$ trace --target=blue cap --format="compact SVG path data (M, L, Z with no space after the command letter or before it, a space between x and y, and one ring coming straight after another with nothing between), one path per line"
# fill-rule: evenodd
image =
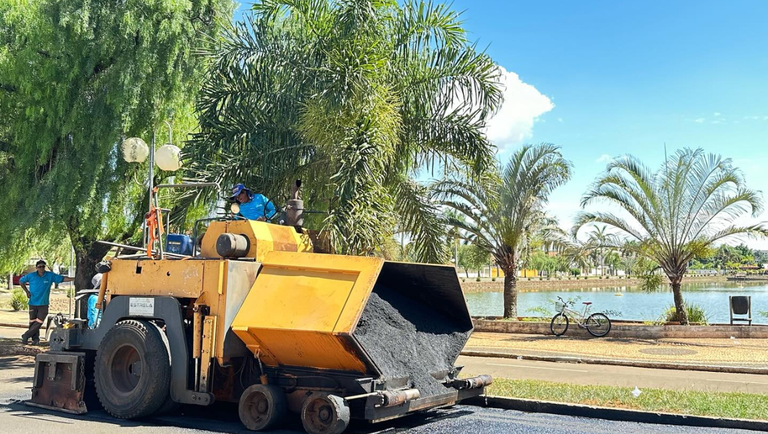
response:
M251 191L247 188L242 183L238 183L233 187L232 192L231 198L234 199L243 191L247 192L248 196L251 196Z

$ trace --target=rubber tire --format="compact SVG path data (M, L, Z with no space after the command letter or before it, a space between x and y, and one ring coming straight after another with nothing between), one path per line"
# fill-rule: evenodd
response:
M552 319L550 323L550 329L555 336L560 336L567 332L569 325L569 320L567 316L561 313L557 313ZM559 317L563 317L565 320L565 327L560 333L556 332L555 327L555 322Z
M592 336L597 337L601 337L606 336L610 332L611 328L611 322L609 318L605 314L601 313L594 313L587 318L586 325L587 330ZM590 321L595 316L604 318L607 322L608 326L607 330L601 334L594 332L590 326Z
M349 425L351 416L349 407L343 398L323 392L314 392L306 397L302 405L301 414L301 419L303 427L308 434L341 434ZM327 404L332 409L331 418L325 426L319 427L315 421L318 419L314 413L318 409L317 405Z
M171 374L169 351L159 330L154 324L141 320L126 320L118 323L109 330L103 338L96 355L94 376L97 395L102 406L113 417L124 419L132 419L150 416L163 407L169 397ZM118 352L127 346L133 347L141 362L141 374L137 384L130 390L120 393L112 377L112 362ZM153 366L147 365L150 360Z
M238 405L238 413L241 421L246 428L253 431L260 431L272 429L280 424L284 420L288 410L286 396L281 388L273 385L269 385L256 384L248 387L241 396ZM256 420L249 411L249 401L253 396L259 394L266 403L267 407L264 411L263 420Z

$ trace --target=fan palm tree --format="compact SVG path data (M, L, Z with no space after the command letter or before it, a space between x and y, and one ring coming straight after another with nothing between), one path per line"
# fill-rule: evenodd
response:
M402 2L374 0L265 0L256 3L244 20L223 33L213 57L214 64L202 90L198 105L200 131L184 150L194 176L223 184L241 182L279 201L294 178L303 178L305 208L327 211L321 223L339 254L369 254L391 234L395 225L409 233L419 260L441 262L447 257L443 231L433 205L428 202L427 189L413 180L420 169L468 169L479 174L492 162L495 149L482 133L487 119L498 109L502 98L499 69L489 56L469 44L458 14L445 5L415 0Z
M495 262L504 271L504 318L517 317L517 299L516 276L521 254L534 235L557 232L552 226L553 220L547 216L543 209L551 192L570 179L572 164L563 158L557 146L551 144L525 145L514 154L504 168L484 177L468 178L464 180L444 180L433 185L434 193L442 205L462 213L468 220L450 222L465 231L476 245L490 252Z
M712 154L705 154L703 150L682 149L669 157L655 173L633 156L620 157L609 164L604 174L600 175L582 199L582 207L599 202L611 203L621 210L621 214L610 211L582 212L577 218L574 233L587 224L596 222L606 224L638 242L638 253L660 264L672 287L677 316L682 324L687 324L688 320L681 291L681 284L690 260L695 256L704 252L712 243L730 236L742 234L765 236L768 232L762 225L735 225L735 219L751 213L754 217L762 211L762 201L758 192L747 188L741 172L733 166L731 160Z

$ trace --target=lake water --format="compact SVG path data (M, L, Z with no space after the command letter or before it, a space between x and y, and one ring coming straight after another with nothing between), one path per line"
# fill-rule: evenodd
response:
M622 287L586 288L559 290L520 290L518 296L518 316L542 316L541 313L531 312L530 308L543 307L554 315L554 302L559 296L566 300L577 300L576 310L581 311L583 307L582 301L593 301L592 312L612 311L610 317L616 319L652 321L658 320L666 309L674 303L671 290L648 293L636 287ZM717 282L719 283L692 283L683 285L683 295L686 302L692 302L702 307L708 315L710 323L729 323L729 295L747 295L752 297L752 312L753 322L768 323L768 319L759 315L758 311L768 311L768 284L762 283ZM499 292L478 292L465 294L470 312L474 316L501 316L503 312L503 294Z

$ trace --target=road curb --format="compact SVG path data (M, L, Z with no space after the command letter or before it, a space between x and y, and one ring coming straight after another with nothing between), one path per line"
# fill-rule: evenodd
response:
M708 365L661 362L650 362L631 360L592 358L567 356L553 356L507 353L489 351L465 350L460 353L465 356L500 358L567 363L574 363L595 364L660 369L703 371L712 372L753 374L764 375L768 374L768 368L757 368L719 365Z
M29 325L27 324L20 324L8 323L4 323L0 322L0 327L9 327L24 328L28 328Z
M764 431L768 431L768 421L763 421L743 419L735 419L667 413L651 412L574 404L513 398L488 396L487 397L479 396L462 401L462 404L528 412L544 413L611 420L656 424L703 427L710 427Z

